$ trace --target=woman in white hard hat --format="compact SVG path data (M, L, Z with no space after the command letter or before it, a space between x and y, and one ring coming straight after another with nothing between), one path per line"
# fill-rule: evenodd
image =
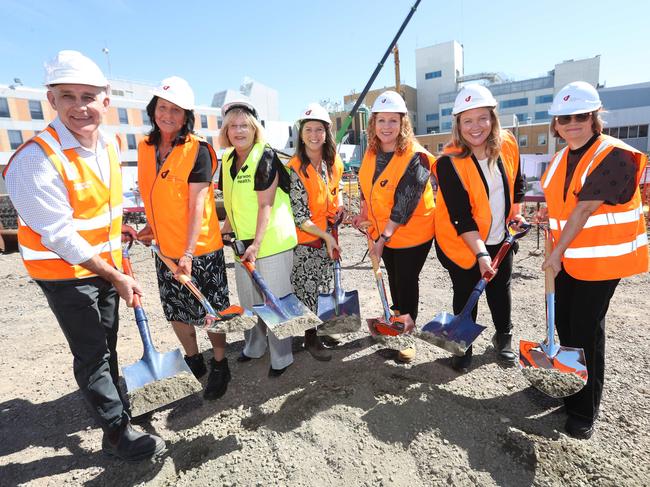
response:
M647 156L618 139L602 134L603 124L599 115L602 105L597 91L586 82L573 82L561 89L555 96L549 112L552 116L551 129L554 135L565 140L568 145L555 155L541 181L546 200L547 216L555 245L553 251L543 265L543 269L550 267L555 271L555 318L561 345L584 349L589 381L581 391L564 399L568 416L565 427L570 436L586 439L592 435L594 422L598 415L604 380L605 354L605 318L610 301L621 278L648 272L648 243L639 187L640 176L647 162Z
M435 159L415 139L405 103L402 97L394 91L386 91L377 98L373 105L368 127L368 149L363 159L359 173L359 180L361 191L361 212L352 220L355 227L368 220L372 223L368 229L375 242L373 252L383 260L387 271L394 313L407 316L407 323L415 322L418 316L419 294L419 275L431 247L434 234L433 216L435 204L430 179L430 168ZM413 359L416 350L411 348L400 351L397 359L407 362Z
M289 199L290 177L274 150L264 142L263 128L258 120L256 108L246 100L238 100L225 104L222 108L223 123L219 139L222 147L228 147L222 157L222 170L221 185L227 217L222 229L224 237L236 239L232 241L236 252L235 275L240 305L251 310L254 304L262 303L263 299L241 261L252 261L274 295L282 297L293 292L290 279L293 260L293 249L298 243ZM269 333L261 318L255 327L245 332L245 346L237 361L241 362L261 357L269 344L271 363L268 377L278 377L293 363L292 348L292 337L278 339L273 333Z
M163 255L174 259L179 267L174 275L156 255L155 261L161 301L164 311L185 351L185 361L198 379L207 372L203 356L198 349L195 326L202 325L205 313L201 305L176 278L181 274L189 275L214 307L219 311L229 307L229 299L222 240L215 206L212 180L217 167L217 159L213 148L194 134L194 93L185 79L174 76L164 79L153 92L153 97L146 109L153 128L138 147L138 181L148 223L138 235L139 239L148 242L155 239ZM225 354L225 334L208 333L214 356L210 360L210 373L204 392L205 399L216 399L224 394L231 376Z
M332 260L335 252L340 251L337 241L328 230L328 226L334 222L343 210L339 188L343 170L343 164L336 152L336 146L330 129L331 121L327 110L316 103L311 103L303 111L299 120L298 138L295 156L287 163L290 169L291 183L290 199L299 243L294 250L294 259L291 277L293 287L298 298L316 314L319 293L329 293L333 277ZM305 347L315 359L323 361L331 360L331 354L324 349L314 327L305 332Z
M495 273L491 262L505 239L509 220L526 223L519 210L524 194L524 183L521 175L518 145L512 133L501 129L496 110L497 102L486 87L473 83L464 87L457 95L452 112L453 117L452 138L433 168L439 185L435 218L436 232L436 253L441 264L448 270L453 286L453 314L460 314L475 285L486 272ZM509 364L514 364L518 356L512 351L511 294L510 289L513 253L509 252L503 260L496 274L486 287L486 297L496 331L492 339L499 361ZM471 364L472 350L471 345L464 356L453 356L451 364L456 371L465 372ZM472 310L472 317L476 321L478 306Z

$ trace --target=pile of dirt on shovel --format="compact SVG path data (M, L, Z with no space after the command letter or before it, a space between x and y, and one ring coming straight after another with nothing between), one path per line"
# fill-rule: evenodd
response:
M171 377L156 380L134 390L129 392L128 396L131 407L132 416L136 417L172 403L202 390L201 383L190 373L182 371Z

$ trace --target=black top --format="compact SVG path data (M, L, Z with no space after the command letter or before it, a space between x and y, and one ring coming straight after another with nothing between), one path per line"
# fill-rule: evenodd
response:
M637 164L631 152L615 147L592 172L588 175L582 188L577 196L579 201L588 201L601 200L610 205L622 204L628 202L632 197L636 188L636 180ZM577 149L568 151L564 196L565 201L569 185L580 160L591 146L595 143L600 134L596 134L584 145Z
M458 175L449 156L441 156L437 161L437 173L439 190L443 196L449 212L450 219L456 230L458 235L471 231L478 231L478 227L472 216L471 207L469 196ZM514 192L513 199L515 203L520 203L523 199L525 192L525 186L519 163L514 183ZM503 180L505 200L505 218L507 219L510 212L510 200L508 196L509 187L505 170L500 156L497 160L497 165ZM476 157L472 155L471 157L482 180L489 199L489 192L488 185Z
M430 176L430 165L428 157L423 153L417 152L412 157L405 171L396 188L394 195L394 201L390 216L390 220L402 225L407 223L418 205L427 182ZM395 152L385 152L378 151L376 157L375 172L373 176L372 183L374 184L383 171L389 163Z
M254 178L254 191L263 191L269 188L272 184L277 174L279 174L279 181L278 185L285 193L289 194L290 188L290 177L287 171L284 167L277 154L271 147L267 145L264 150L257 167ZM229 157L233 162L230 168L230 174L233 180L237 176L236 165L234 161L237 152L233 150ZM244 172L248 171L248 165L243 165L240 170ZM222 177L219 178L219 189L222 189Z
M200 144L195 163L188 177L188 183L199 183L210 182L212 181L213 173L212 162L209 148L208 147L207 142L201 141ZM160 155L156 147L157 171L158 173L164 162L164 160L160 160Z

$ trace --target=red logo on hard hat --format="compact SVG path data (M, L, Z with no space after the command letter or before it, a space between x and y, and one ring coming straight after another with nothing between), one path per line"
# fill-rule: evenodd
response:
M570 97L570 95L567 95L564 97L563 98L564 101L568 101Z
M470 95L465 98L465 102L469 102L471 100L472 96Z
M166 85L162 87L163 90L167 90L171 87L168 85Z
M305 114L306 115L310 115L312 111L311 109L310 109L306 111Z

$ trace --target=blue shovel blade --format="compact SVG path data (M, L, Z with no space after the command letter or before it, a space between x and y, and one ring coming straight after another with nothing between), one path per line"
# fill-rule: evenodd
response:
M192 373L184 359L180 349L178 349L164 353L153 351L138 361L131 365L122 367L123 375L126 383L127 389L130 392L154 381L174 376L181 372Z
M427 342L444 349L458 356L464 355L468 348L486 327L475 323L469 316L455 315L445 312L435 315L433 320L424 325L418 335L419 338Z

